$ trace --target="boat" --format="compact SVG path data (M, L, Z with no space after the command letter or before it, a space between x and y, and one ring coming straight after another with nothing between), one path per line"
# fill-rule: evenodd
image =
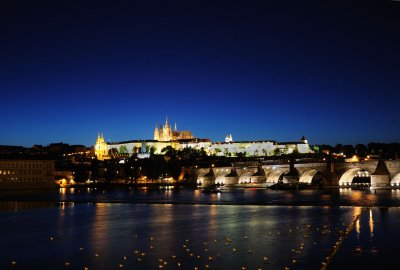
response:
M203 188L201 192L204 193L221 193L220 187L216 185L211 185L209 186L208 186L204 188Z
M313 189L320 189L321 187L322 186L318 185L313 184L313 185L301 183L283 183L279 182L268 187L269 189L282 190L294 190Z

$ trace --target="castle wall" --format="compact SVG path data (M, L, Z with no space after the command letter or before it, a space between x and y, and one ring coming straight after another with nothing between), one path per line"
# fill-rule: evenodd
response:
M276 155L277 149L280 151L278 152L288 154L292 153L297 150L300 153L310 153L310 148L308 144L301 143L297 144L279 144L269 141L255 141L253 142L222 142L212 143L209 149L209 153L218 156L224 156L228 155L235 156L239 153L246 154L246 156L272 156Z

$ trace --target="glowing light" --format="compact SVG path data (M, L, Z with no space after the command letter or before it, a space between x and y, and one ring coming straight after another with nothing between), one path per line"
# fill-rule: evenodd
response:
M369 220L370 236L372 237L374 234L374 223L373 218L372 209L370 209L369 214Z

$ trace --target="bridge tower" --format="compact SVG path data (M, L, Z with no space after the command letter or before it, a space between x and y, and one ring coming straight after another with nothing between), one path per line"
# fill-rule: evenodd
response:
M288 173L284 174L283 179L283 183L297 183L299 180L298 173L294 166L294 159L295 158L291 157L289 163L290 161L290 168Z
M379 159L375 172L371 174L371 186L389 186L390 184L390 173L383 159Z

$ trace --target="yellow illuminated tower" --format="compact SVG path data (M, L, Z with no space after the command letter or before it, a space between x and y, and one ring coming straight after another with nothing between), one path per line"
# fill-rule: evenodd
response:
M98 133L98 135L95 146L94 145L95 155L96 155L98 160L101 160L110 159L110 157L108 154L108 147L106 142L105 141L103 134Z
M172 140L172 134L171 127L169 125L168 121L168 117L167 115L165 125L163 126L162 131L162 141L168 141Z
M160 126L159 128L157 124L154 130L154 140L159 141L173 141L181 139L192 139L193 137L192 133L189 131L178 131L176 121L172 130L172 126L168 123L168 117L167 115L165 122L165 124Z
M172 131L171 127L168 122L168 117L166 117L166 119L165 124L158 128L157 124L154 131L154 140L161 141L171 141L172 139Z
M154 131L154 140L159 141L160 139L160 133L158 127L157 123Z

